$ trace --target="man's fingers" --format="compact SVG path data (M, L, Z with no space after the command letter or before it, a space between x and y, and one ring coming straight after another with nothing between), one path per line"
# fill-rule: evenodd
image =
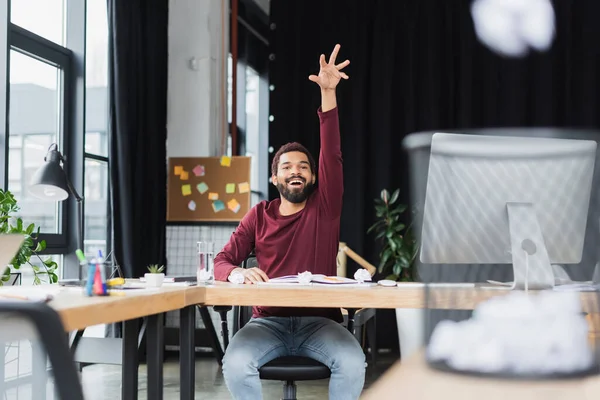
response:
M344 79L347 79L345 80L349 79L348 75L346 73L342 72L340 72L340 76Z
M341 70L342 69L348 65L350 64L350 62L349 60L345 60L345 61L335 66L337 70Z
M325 67L327 65L324 54L321 54L321 55L319 59L319 63L321 68Z
M261 277L263 282L267 282L269 279L268 275L263 271L259 269L256 269L256 271L260 277Z
M314 82L318 83L318 76L314 75L310 75L309 78L309 80Z
M335 65L335 61L340 48L340 44L336 44L332 52L329 60L329 64L331 65Z

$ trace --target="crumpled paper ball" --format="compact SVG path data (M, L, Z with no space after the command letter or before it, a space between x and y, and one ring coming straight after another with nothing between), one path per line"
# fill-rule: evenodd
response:
M242 275L244 274L239 271L235 271L231 273L228 278L228 281L235 284L243 284L245 280L244 276Z
M371 274L366 269L362 268L356 271L354 275L354 279L358 281L359 283L363 283L366 281L371 281L372 279Z
M588 341L588 322L582 314L580 294L576 292L565 292L543 291L536 295L531 295L518 291L514 291L506 295L494 297L479 304L474 311L472 318L460 322L444 321L438 323L431 336L427 351L428 359L435 361L444 361L451 367L458 370L488 372L509 372L517 374L546 374L582 371L592 366L594 361L593 351Z
M528 54L530 50L545 51L549 49L555 36L555 17L553 8L550 0L474 0L471 7L471 13L473 18L475 31L480 41L485 45L500 55L512 57L522 57Z
M299 273L298 276L298 280L300 284L309 284L312 280L312 273L308 271L304 271L306 272Z

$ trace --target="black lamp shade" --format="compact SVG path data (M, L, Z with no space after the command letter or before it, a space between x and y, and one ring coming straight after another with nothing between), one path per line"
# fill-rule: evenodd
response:
M47 200L60 201L67 199L69 195L69 191L66 176L64 171L61 167L57 158L50 156L47 160L35 173L32 178L30 185L30 193L36 197Z

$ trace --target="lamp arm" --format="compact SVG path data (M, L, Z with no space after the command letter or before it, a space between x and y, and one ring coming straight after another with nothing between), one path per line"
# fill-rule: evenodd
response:
M75 198L77 205L77 238L76 236L77 244L77 248L85 252L84 246L83 235L84 226L83 215L83 199L74 188L67 172L65 170L65 174L67 186L70 192ZM81 281L83 273L81 266L79 266L78 271L78 277ZM60 157L66 170L66 166L67 164L65 159L61 154Z

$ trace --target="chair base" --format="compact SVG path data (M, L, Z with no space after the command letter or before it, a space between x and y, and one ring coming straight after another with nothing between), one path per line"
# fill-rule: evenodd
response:
M285 381L283 384L283 396L282 400L297 400L296 396L297 394L297 389L294 381Z

